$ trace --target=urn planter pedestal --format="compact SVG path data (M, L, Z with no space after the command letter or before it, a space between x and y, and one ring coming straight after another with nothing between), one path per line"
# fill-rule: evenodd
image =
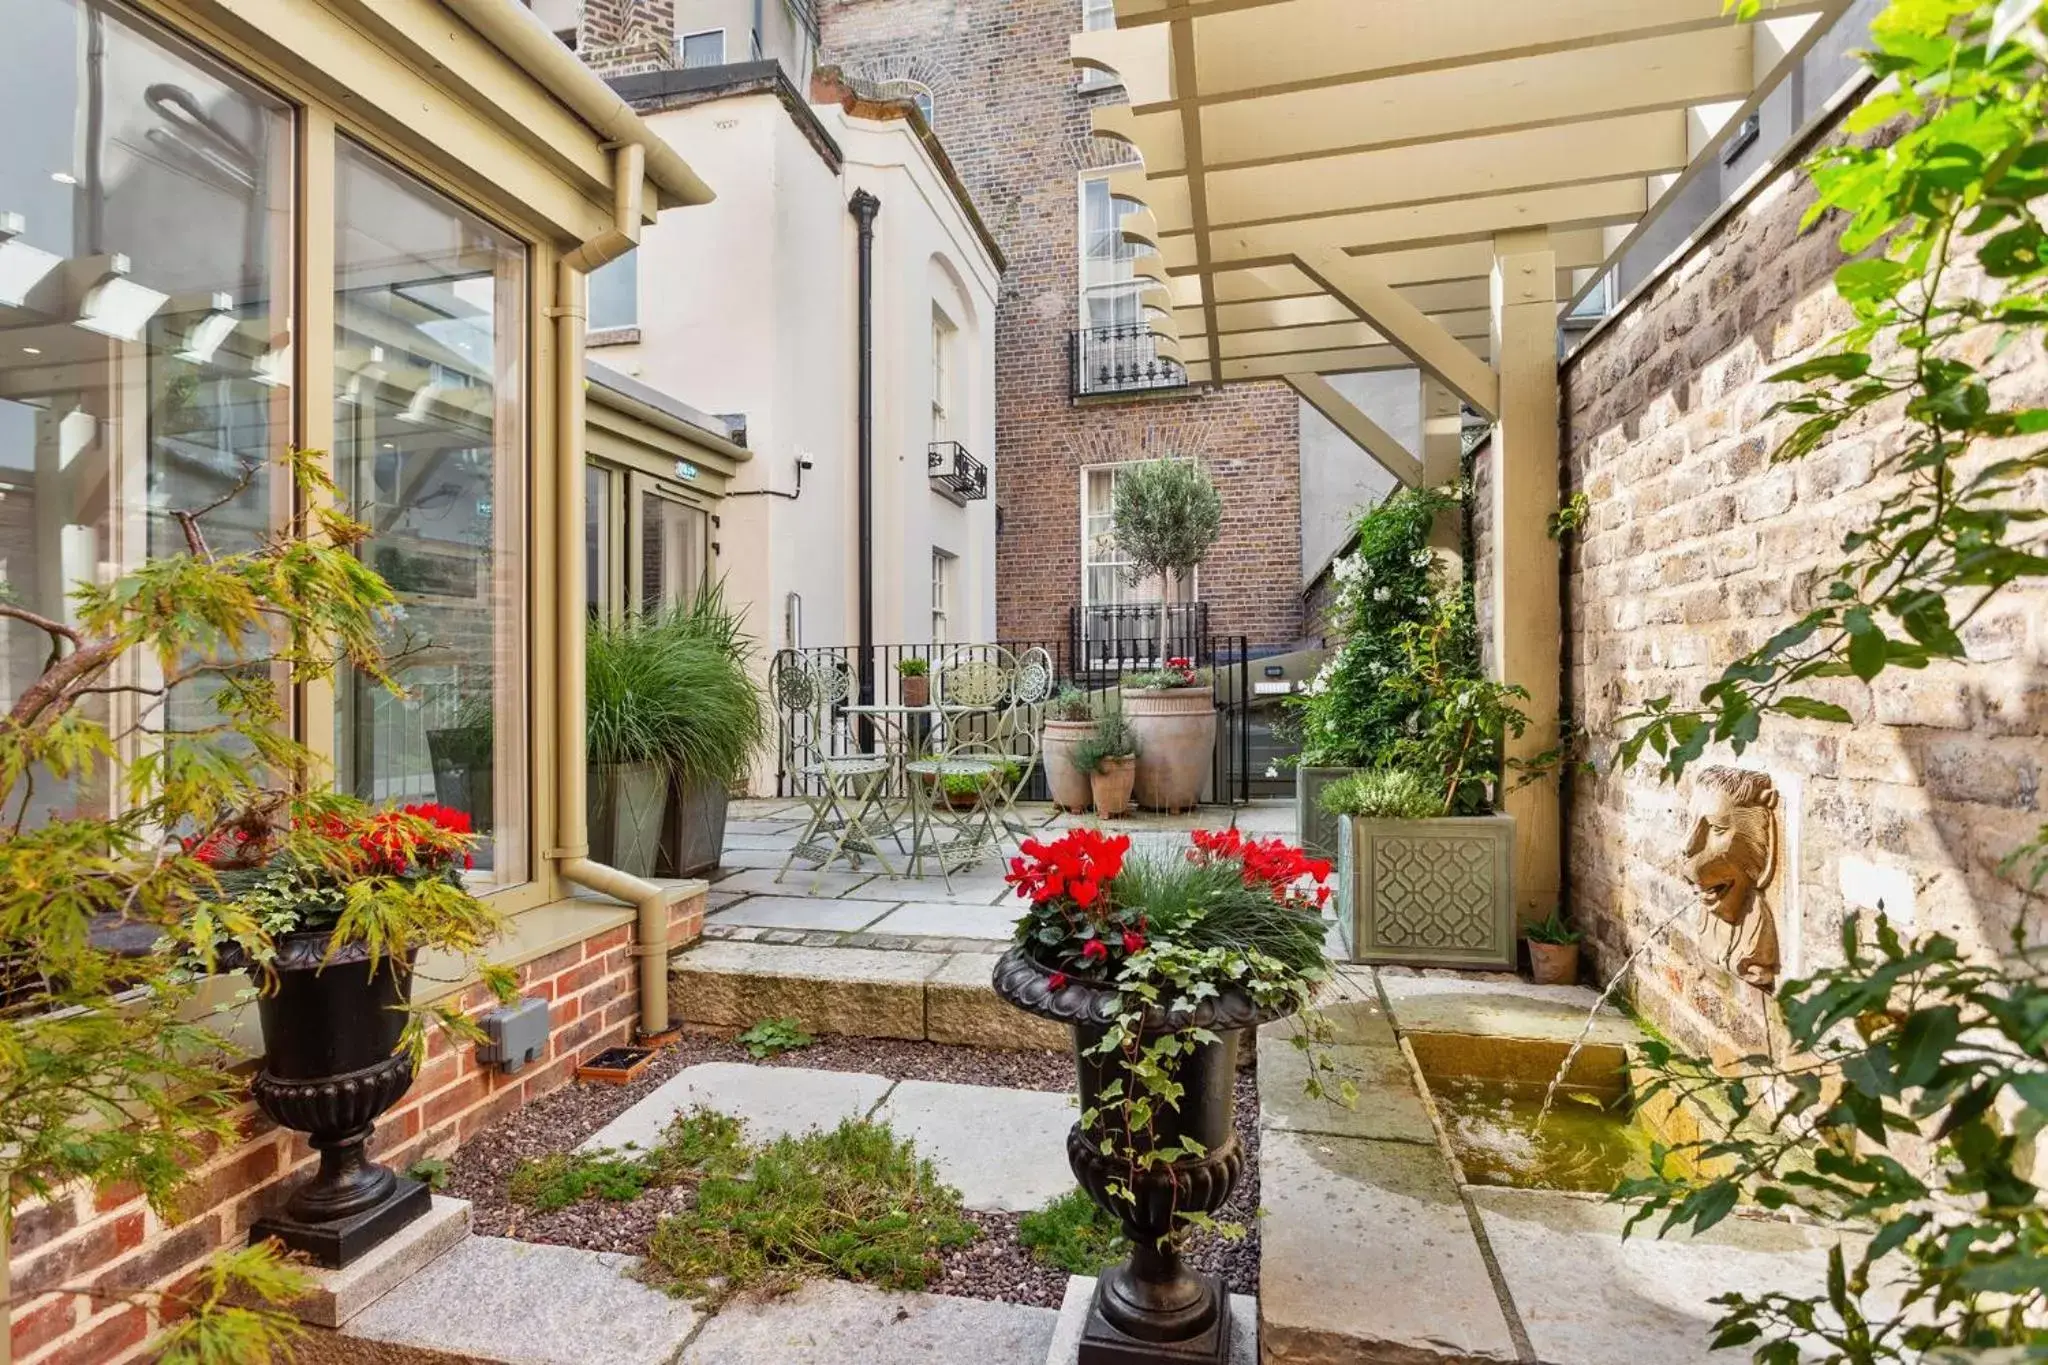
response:
M1176 1077L1185 1088L1178 1109L1159 1108L1149 1143L1168 1147L1192 1136L1206 1154L1136 1171L1123 1153L1102 1154L1098 1140L1076 1122L1067 1139L1069 1165L1080 1185L1100 1208L1117 1218L1134 1249L1126 1261L1102 1270L1080 1344L1077 1365L1228 1365L1231 1343L1229 1295L1219 1278L1192 1273L1166 1235L1177 1230L1176 1212L1215 1214L1225 1205L1242 1173L1244 1156L1232 1123L1240 1037L1267 1018L1246 995L1227 989L1187 1013L1150 1012L1142 1029L1147 1038L1193 1026L1215 1032L1218 1041L1197 1045L1177 1063ZM1111 986L1069 976L1055 990L1051 972L1019 947L1001 957L992 975L995 992L1013 1007L1072 1028L1082 1110L1100 1106L1104 1086L1126 1078L1118 1058L1089 1056L1118 1014L1118 995ZM1128 1183L1134 1200L1112 1196L1111 1185Z
M1089 776L1073 758L1074 750L1095 731L1094 720L1072 721L1049 719L1044 723L1042 738L1042 755L1051 802L1069 813L1087 810L1091 799Z
M1121 707L1138 742L1139 758L1135 794L1140 807L1171 812L1192 810L1200 800L1214 768L1217 716L1213 688L1206 686L1164 689L1121 688Z
M291 1194L280 1213L258 1220L251 1229L252 1244L272 1237L324 1267L339 1268L352 1262L431 1209L431 1190L370 1159L366 1149L377 1119L405 1094L414 1079L411 1057L398 1049L412 987L412 963L386 958L372 966L361 944L351 944L329 958L327 931L287 934L277 941L274 990L257 1000L266 1060L250 1086L258 1108L281 1126L305 1133L321 1159L316 1173Z
M1426 965L1516 970L1518 943L1512 888L1513 819L1505 814L1413 820L1341 818L1337 853L1337 897L1339 928L1351 960L1377 964Z

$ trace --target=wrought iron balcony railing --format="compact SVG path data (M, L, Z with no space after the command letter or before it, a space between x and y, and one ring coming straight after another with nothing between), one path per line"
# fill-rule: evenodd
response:
M988 492L987 470L984 465L969 454L958 441L935 441L928 446L928 478L934 489L959 502L986 499Z
M1183 388L1188 382L1181 362L1159 354L1156 337L1145 324L1120 324L1080 329L1069 336L1071 393L1074 398Z
M1208 637L1207 603L1197 601L1176 603L1143 602L1135 603L1076 605L1070 608L1068 657L1079 675L1104 675L1158 668L1172 657L1197 657Z

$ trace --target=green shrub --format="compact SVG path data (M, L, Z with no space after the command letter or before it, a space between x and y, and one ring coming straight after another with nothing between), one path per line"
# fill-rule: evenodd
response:
M750 672L753 644L742 632L740 618L726 606L721 585L709 585L691 602L657 614L594 622L589 627L586 668L586 702L589 759L596 764L656 762L682 780L729 783L743 774L767 732L767 714Z
M1561 909L1553 908L1549 916L1542 921L1530 925L1524 931L1524 936L1529 942L1543 945L1568 946L1578 943L1581 939L1581 932L1570 924L1564 917Z
M929 676L929 661L921 657L908 657L898 661L896 666L899 676L907 678Z
M1106 1264L1120 1260L1131 1249L1117 1222L1100 1209L1085 1192L1076 1188L1042 1208L1022 1215L1018 1230L1019 1241L1040 1263L1078 1275L1097 1275Z
M1075 746L1073 757L1075 764L1085 772L1100 772L1108 761L1136 756L1139 748L1137 738L1127 719L1119 709L1107 711L1097 720L1095 730Z
M737 1035L735 1041L745 1046L751 1055L757 1059L773 1058L783 1052L811 1046L818 1040L806 1031L799 1020L792 1018L768 1018L759 1021Z
M591 1197L630 1203L650 1188L672 1185L741 1167L746 1157L738 1119L700 1107L673 1120L656 1145L645 1152L605 1149L588 1153L554 1153L541 1158L521 1160L510 1178L507 1195L516 1203L544 1211L558 1210Z
M787 1135L755 1150L746 1169L707 1176L698 1187L696 1207L663 1220L653 1236L642 1274L651 1282L709 1309L735 1293L784 1288L806 1276L833 1275L896 1290L925 1289L940 1271L942 1251L971 1242L977 1230L963 1215L959 1193L938 1181L933 1166L884 1124L848 1119L833 1131Z
M1329 784L1320 795L1320 804L1326 813L1372 819L1421 819L1444 815L1442 793L1433 780L1412 769L1391 768L1369 770L1351 775Z
M1094 709L1087 693L1070 685L1061 688L1049 702L1048 717L1053 720L1072 722L1088 721L1094 719Z

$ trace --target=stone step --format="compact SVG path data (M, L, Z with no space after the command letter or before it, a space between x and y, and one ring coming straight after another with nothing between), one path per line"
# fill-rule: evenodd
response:
M1070 1044L1067 1030L1011 1008L996 997L989 983L998 952L928 952L707 940L670 959L671 1015L680 1022L737 1030L767 1018L794 1018L813 1033L916 1040L984 1047L1063 1050Z

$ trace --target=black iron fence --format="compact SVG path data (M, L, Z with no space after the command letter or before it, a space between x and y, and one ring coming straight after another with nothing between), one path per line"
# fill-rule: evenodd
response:
M1140 603L1075 606L1070 608L1066 657L1075 675L1092 680L1108 675L1156 669L1174 657L1196 658L1210 636L1206 602L1168 603Z
M1079 329L1069 336L1071 394L1074 398L1180 388L1188 383L1182 363L1159 353L1156 335L1145 324L1120 324Z
M858 752L873 744L872 728L864 741L859 717L845 713L846 703L859 703L865 689L878 705L900 705L904 702L901 664L908 659L924 661L929 679L956 650L972 650L974 646L893 644L860 649L854 646L826 647L780 652L777 667L799 663L814 674L834 672L844 680L845 702L821 706L791 707L776 696L777 795L794 795L815 785L801 770L814 756ZM1242 804L1250 799L1252 787L1252 709L1246 636L1200 634L1183 639L1180 655L1209 671L1219 716L1212 772L1202 800L1217 804ZM1074 669L1074 655L1064 641L1003 641L1000 647L1019 660L1036 648L1052 660L1056 681L1087 693L1098 712L1116 704L1121 672L1154 667L1149 659L1130 670ZM1035 801L1049 799L1042 767L1036 767L1022 798Z

